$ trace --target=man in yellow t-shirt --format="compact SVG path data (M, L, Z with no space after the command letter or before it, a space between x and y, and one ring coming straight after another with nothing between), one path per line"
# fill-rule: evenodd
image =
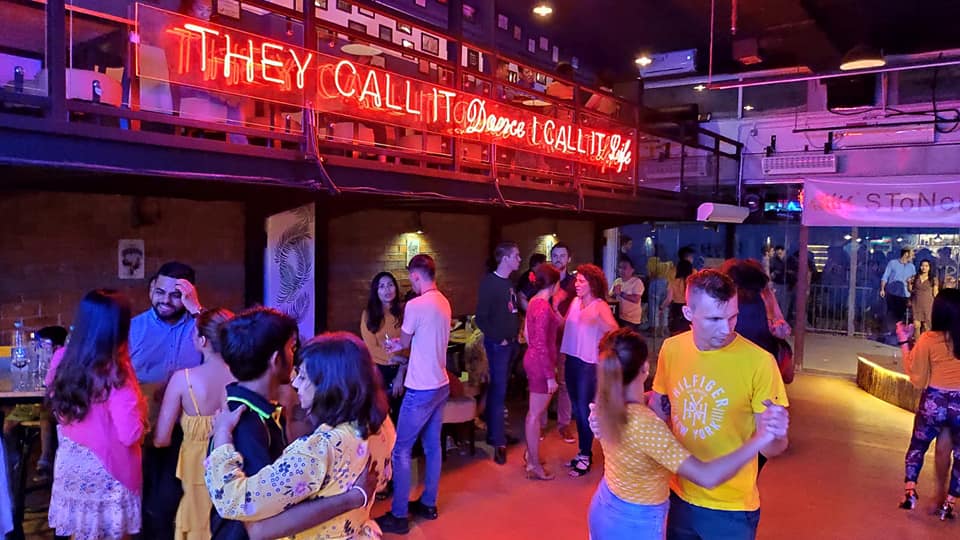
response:
M787 407L786 390L772 355L734 332L738 311L736 287L728 277L714 270L704 270L688 277L683 314L691 323L691 331L680 334L665 341L660 351L650 406L656 414L669 423L675 436L700 460L711 460L737 449L752 436L756 428L755 419L766 409L765 400ZM753 460L730 480L712 489L707 489L675 476L671 483L672 492L667 534L668 540L706 539L743 540L755 538L760 515L760 501L757 486L757 461ZM761 452L768 457L778 455L786 449L788 442L786 436L773 442Z

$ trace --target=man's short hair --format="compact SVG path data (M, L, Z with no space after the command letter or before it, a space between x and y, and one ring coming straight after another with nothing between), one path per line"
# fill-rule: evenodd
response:
M777 245L776 247L775 245L774 251L778 251L785 250L785 247L782 245Z
M281 351L287 342L297 331L297 323L293 318L275 309L260 306L245 310L232 319L224 323L219 330L221 354L234 377L240 381L256 380L268 370L270 357L276 352Z
M552 254L555 250L560 249L565 249L567 252L568 256L572 255L572 251L567 244L562 242L557 242L551 249L550 253Z
M67 329L61 326L48 326L40 329L34 333L39 340L47 340L51 342L54 347L64 347L68 333Z
M906 255L912 252L914 248L909 247L905 247L901 249L900 256L901 258Z
M176 261L171 261L165 263L160 267L155 275L151 278L151 282L161 275L176 279L184 279L192 284L196 285L196 277L194 269L189 265Z
M436 275L436 264L434 260L431 256L424 254L418 254L410 260L407 266L407 269L410 273L416 271L428 277L429 279L434 280Z
M529 265L531 268L537 265L545 263L547 259L546 255L539 253L535 253L530 256L529 261Z
M630 242L632 242L633 238L628 235L623 234L625 235L620 235L620 237L619 242L621 246L623 246Z
M699 291L716 300L721 303L725 303L736 296L737 292L737 287L731 278L718 270L712 269L704 269L689 276L686 281L686 289L688 295Z
M497 244L494 250L494 258L497 264L501 262L503 258L509 255L513 249L519 249L518 243L511 241L504 241Z

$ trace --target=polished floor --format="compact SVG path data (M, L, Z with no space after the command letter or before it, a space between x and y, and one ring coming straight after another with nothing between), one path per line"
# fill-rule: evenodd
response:
M803 374L790 386L792 446L786 454L771 461L761 475L762 515L758 537L762 539L960 539L960 522L941 522L931 515L935 502L928 497L933 486L931 449L920 483L921 507L910 513L896 508L902 491L903 457L909 438L913 415L866 394L848 380ZM528 481L522 477L520 446L512 447L507 466L496 466L489 457L489 448L480 444L477 457L452 456L446 464L441 485L440 518L432 522L417 521L407 538L455 540L506 539L555 540L587 539L586 514L590 498L600 476L599 469L580 479L560 478L551 482ZM553 470L575 453L575 445L565 444L553 433L547 438L544 455ZM386 510L386 503L377 504L375 516Z
M929 514L936 502L932 498L932 450L920 481L921 507L911 513L896 509L902 489L903 457L908 441L913 415L866 394L847 379L802 374L789 389L791 402L791 447L786 454L771 461L761 474L762 514L759 539L960 539L960 522L941 522ZM523 540L581 540L587 538L586 514L589 501L600 476L600 467L581 479L562 477L549 483L525 480L521 468L522 446L510 447L507 466L496 466L489 457L489 447L480 443L475 457L454 450L445 464L441 486L440 519L432 522L417 521L406 538L413 540ZM544 456L554 471L575 453L575 445L565 444L552 431L544 443ZM39 508L27 515L28 538L52 538L45 526L44 500L47 495L44 489L29 498ZM374 516L387 510L387 503L376 503ZM520 411L512 419L518 422Z

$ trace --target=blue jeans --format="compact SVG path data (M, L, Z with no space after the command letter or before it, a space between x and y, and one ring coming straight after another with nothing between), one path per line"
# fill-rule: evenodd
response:
M435 506L437 501L442 459L440 432L441 434L443 408L449 395L449 384L440 388L431 390L415 390L407 388L401 405L397 430L397 438L392 454L394 492L391 509L392 515L403 518L407 516L411 487L411 452L416 441L420 436L425 456L425 487L420 499L425 505Z
M664 540L666 532L666 519L670 504L669 500L657 505L643 505L624 501L610 491L605 480L601 480L590 504L588 516L589 534L591 540Z
M517 345L516 341L509 341L505 346L484 337L484 346L488 361L490 378L487 394L485 412L488 434L488 443L495 447L505 446L507 441L504 420L504 411L507 388L510 372L510 363L515 353Z
M671 493L670 504L667 526L667 540L754 540L760 518L760 510L750 511L729 511L709 509L691 504Z
M577 427L579 450L579 454L585 456L592 456L592 446L594 437L588 423L589 413L589 403L594 400L597 386L597 380L596 365L585 362L578 358L570 355L566 355L565 366L565 378L571 402L573 415Z

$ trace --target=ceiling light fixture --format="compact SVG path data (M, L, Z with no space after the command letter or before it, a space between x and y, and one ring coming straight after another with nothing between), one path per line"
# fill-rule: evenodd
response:
M699 84L695 86L694 85L693 89L698 92L702 92L703 91L707 88L706 86L702 84Z
M554 10L549 2L542 1L537 3L533 9L533 13L541 17L546 17L552 14Z
M646 67L652 64L653 60L647 55L641 55L636 58L635 61L636 64L642 67Z
M840 65L840 70L845 71L875 68L886 66L886 62L881 51L877 49L863 44L859 44L845 54Z
M751 105L748 104L743 107L743 110L748 111L752 111L756 108Z

